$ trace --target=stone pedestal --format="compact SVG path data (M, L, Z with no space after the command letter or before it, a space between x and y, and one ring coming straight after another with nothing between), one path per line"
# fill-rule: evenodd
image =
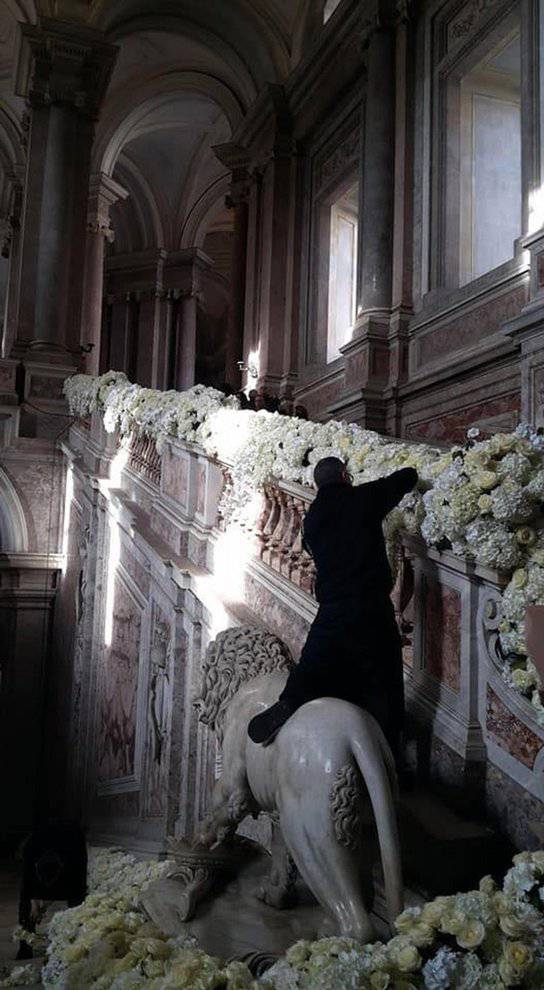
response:
M0 696L2 747L1 791L5 796L0 834L0 843L13 849L33 823L34 814L39 807L44 808L43 801L39 801L39 780L43 773L44 731L43 707L45 700L47 650L53 602L58 574L39 554L2 554L0 558L0 634L4 645L1 663Z

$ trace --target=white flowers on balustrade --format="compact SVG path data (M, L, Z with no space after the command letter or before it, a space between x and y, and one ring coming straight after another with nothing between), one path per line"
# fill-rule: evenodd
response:
M438 897L420 907L406 909L396 920L397 934L387 942L364 945L340 936L296 943L257 982L242 962L223 963L200 950L192 937L168 937L147 920L139 906L139 895L150 883L175 869L174 861L136 861L134 857L116 850L94 849L90 856L89 894L82 905L56 913L49 926L48 958L41 977L46 988L110 990L174 990L191 987L195 990L345 990L505 990L511 986L536 989L544 987L544 851L516 855L500 889L490 877L485 877L475 891ZM35 969L21 966L13 979L0 980L0 986L16 986L35 980Z
M524 636L525 607L529 604L544 604L544 521L541 509L544 498L544 438L523 423L515 432L482 439L477 429L469 430L466 443L446 451L430 445L391 440L347 422L315 423L264 411L240 410L236 398L227 398L218 390L198 385L184 392L162 392L131 384L121 372L109 372L99 378L77 375L65 382L65 390L72 414L83 418L96 411L102 415L107 431L138 432L153 437L160 451L172 436L200 446L211 456L228 465L231 482L224 495L223 513L236 518L263 484L273 479L311 485L314 465L324 456L336 455L344 459L356 483L375 480L407 465L417 468L420 479L419 490L406 496L388 518L388 538L390 543L400 529L422 536L428 545L451 550L460 557L507 573L509 582L504 593L500 638L505 656L503 675L509 684L531 700L540 721L544 723L537 670L527 657Z

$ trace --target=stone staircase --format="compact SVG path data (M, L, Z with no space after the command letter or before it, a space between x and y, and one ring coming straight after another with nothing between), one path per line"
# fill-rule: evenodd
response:
M401 839L406 906L416 906L439 895L451 894L476 888L480 879L489 873L500 880L508 868L514 851L504 839L483 822L469 819L450 808L427 787L419 785L401 796L399 808L399 824ZM386 937L385 921L386 909L381 869L376 868L374 875L375 896L373 914L377 930L381 937Z

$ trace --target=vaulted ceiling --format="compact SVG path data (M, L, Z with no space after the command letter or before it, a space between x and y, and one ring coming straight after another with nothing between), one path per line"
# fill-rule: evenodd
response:
M33 21L42 16L82 22L103 32L120 50L97 128L92 168L114 177L130 195L113 209L113 221L117 234L116 251L133 251L155 246L173 249L202 241L215 220L225 228L224 199L228 183L226 171L213 154L213 145L226 142L266 82L282 82L300 55L311 24L322 21L323 0L114 0L2 0L0 7L0 211L2 176L9 164L21 159L22 101L13 95L12 77L17 48L18 21Z

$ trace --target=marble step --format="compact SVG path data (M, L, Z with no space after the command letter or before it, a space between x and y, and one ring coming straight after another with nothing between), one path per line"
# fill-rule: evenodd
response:
M424 894L426 898L475 888L483 875L490 874L501 877L510 865L512 853L510 846L485 823L468 820L449 808L429 790L419 788L401 797L399 816L405 880L409 887Z

